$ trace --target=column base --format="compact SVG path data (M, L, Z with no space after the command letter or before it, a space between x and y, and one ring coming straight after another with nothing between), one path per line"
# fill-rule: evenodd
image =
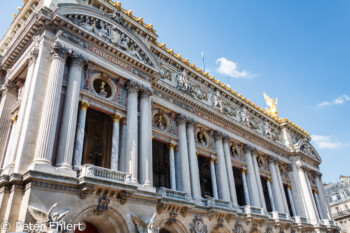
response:
M15 165L13 164L9 164L8 166L4 168L1 174L6 175L10 175L14 173Z
M74 178L78 177L77 176L77 172L72 169L72 167L60 166L62 167L57 167L56 170L56 174L63 175L61 176L66 176Z
M51 164L46 161L48 160L39 160L35 161L30 165L28 170L44 172L44 173L48 173L55 174L55 169Z
M149 185L143 184L145 185L140 185L138 189L142 191L150 192L155 193L156 193L156 188L150 185Z

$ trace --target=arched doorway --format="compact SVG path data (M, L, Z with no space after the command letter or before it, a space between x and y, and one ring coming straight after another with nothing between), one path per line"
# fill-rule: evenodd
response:
M82 231L77 230L73 233L126 233L130 232L128 225L121 214L111 208L107 211L100 214L101 215L96 215L95 211L97 206L94 206L80 213L78 217L74 221L75 225L76 224L84 222L86 225L86 230Z

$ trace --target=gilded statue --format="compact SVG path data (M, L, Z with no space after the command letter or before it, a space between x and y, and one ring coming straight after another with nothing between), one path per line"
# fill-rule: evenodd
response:
M270 108L268 109L266 108L267 111L274 116L277 117L278 113L277 108L277 104L278 100L276 97L276 100L273 99L266 95L266 93L264 93L264 96L266 103Z
M155 123L157 127L161 130L165 130L166 126L166 122L163 116L159 114L159 116L158 114L155 118Z
M107 92L105 91L105 87L106 83L104 82L102 82L100 88L99 96L100 95L102 97L106 98L107 96Z

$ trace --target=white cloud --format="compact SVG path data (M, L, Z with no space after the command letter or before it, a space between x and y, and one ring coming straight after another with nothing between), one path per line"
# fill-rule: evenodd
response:
M319 107L323 107L331 105L339 105L343 104L348 101L350 101L350 97L349 96L344 94L345 95L342 95L337 98L331 102L327 101L322 102L317 105Z
M238 69L238 65L236 62L228 60L228 59L223 57L218 59L217 58L216 64L219 64L219 68L216 70L221 74L234 78L250 78L251 76L248 72L244 70L240 71Z
M331 137L327 136L317 135L311 135L312 141L313 142L315 143L318 148L323 149L337 149L341 147L348 146L348 144L337 141L332 140Z

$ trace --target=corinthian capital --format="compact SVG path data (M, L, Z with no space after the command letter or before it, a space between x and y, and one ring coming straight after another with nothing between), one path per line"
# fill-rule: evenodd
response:
M255 148L254 147L248 144L244 144L243 148L244 152L251 151Z
M134 93L139 91L141 87L142 86L138 83L134 81L129 81L126 86L128 93Z
M85 65L87 63L88 59L81 54L74 51L71 54L71 63L72 65L81 66Z
M66 59L69 53L69 50L65 47L59 43L55 43L54 47L52 48L51 55L53 59L56 58L60 58L58 57Z
M141 97L147 98L153 95L153 91L152 89L148 87L142 86L141 89Z

